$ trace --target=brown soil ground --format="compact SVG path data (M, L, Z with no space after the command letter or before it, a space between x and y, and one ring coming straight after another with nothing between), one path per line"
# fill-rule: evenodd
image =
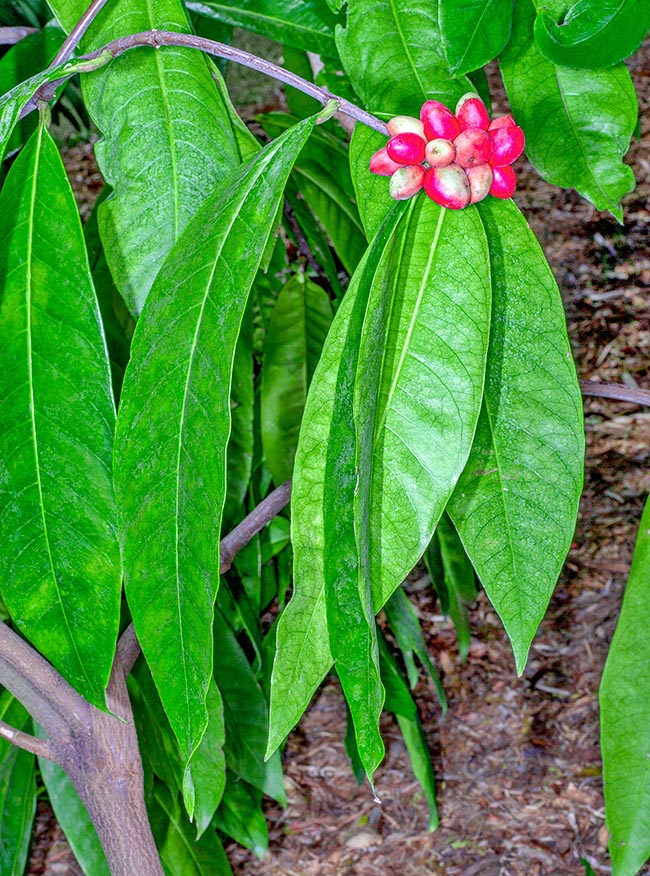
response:
M272 847L262 862L233 843L227 848L236 873L248 876L518 876L584 876L586 860L597 875L609 873L598 738L598 683L617 617L643 501L650 490L650 412L631 405L587 398L585 404L587 439L586 481L574 544L522 678L516 677L511 651L495 613L482 595L472 612L473 641L466 665L459 660L453 630L440 614L424 577L408 585L431 651L442 675L450 706L443 720L431 685L421 682L416 694L437 773L441 826L435 834L426 833L426 809L396 724L387 716L384 724L387 758L376 775L377 804L368 786L356 787L342 744L345 722L344 703L335 681L326 682L288 744L284 758L289 808L267 807ZM638 187L626 200L624 227L574 194L545 184L524 161L518 169L520 184L516 199L542 243L562 291L580 377L650 387L650 152L650 47L631 63L641 104L642 136L626 158L635 171ZM78 870L46 804L40 806L30 876L77 876ZM89 147L71 152L68 166L85 205L100 184Z

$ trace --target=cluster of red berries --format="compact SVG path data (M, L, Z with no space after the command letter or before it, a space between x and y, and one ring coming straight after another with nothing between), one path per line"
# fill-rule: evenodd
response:
M484 199L488 194L505 199L512 197L516 187L516 178L511 165L523 152L525 142L524 133L509 114L491 121L484 103L476 93L470 91L459 100L454 113L437 100L428 100L423 104L419 119L408 116L397 116L387 123L390 138L386 146L377 151L370 160L370 172L390 177L389 190L391 197L398 200L408 199L424 188L427 195L438 204L451 209L460 209Z

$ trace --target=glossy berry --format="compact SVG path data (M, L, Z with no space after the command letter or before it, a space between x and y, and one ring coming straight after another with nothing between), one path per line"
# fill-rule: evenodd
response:
M490 123L488 130L491 131L501 128L514 126L516 124L512 115L508 114L494 119Z
M475 92L467 92L458 102L456 109L456 114L460 127L461 131L470 128L479 128L487 131L490 121L489 115L484 103Z
M390 176L402 165L394 161L389 157L386 145L373 154L370 160L369 167L370 171L375 174L385 176Z
M386 125L389 133L392 136L402 133L408 132L417 134L424 139L423 124L421 120L410 116L399 115L391 119Z
M411 198L415 195L422 189L425 175L425 171L423 165L414 165L416 166L400 167L394 172L389 182L389 193L392 198L396 200L403 200Z
M511 166L506 166L502 167L493 167L493 181L489 191L490 194L498 198L505 199L511 198L516 189L516 179L515 174Z
M427 140L440 138L449 140L453 140L460 132L460 126L457 119L449 109L445 107L437 101L430 100L424 103L421 110L420 116L423 123L425 136Z
M410 132L405 132L394 136L388 141L387 148L388 156L394 161L401 165L416 165L422 162L425 157L425 140L417 134Z
M433 167L426 171L424 182L424 188L427 195L439 205L452 209L461 209L468 205L470 198L470 186L468 177L464 170L455 164L451 164L445 167Z
M440 138L436 138L427 143L425 149L425 158L431 167L443 167L451 164L454 160L456 153L455 145L449 140Z
M466 171L470 186L470 204L476 203L484 199L488 194L493 182L493 170L489 164L481 164L483 165L468 168Z
M492 139L493 151L490 161L493 167L502 167L509 165L519 157L523 151L525 143L525 137L522 129L515 125L506 127L502 127L492 131L489 135Z
M493 148L492 137L486 130L479 128L469 128L459 134L454 141L456 152L455 162L461 167L466 168L487 163L491 159Z

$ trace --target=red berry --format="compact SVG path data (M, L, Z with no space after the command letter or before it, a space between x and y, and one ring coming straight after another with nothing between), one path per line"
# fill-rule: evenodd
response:
M418 119L408 116L401 115L393 118L386 124L389 134L392 136L402 133L409 132L417 134L424 139L423 123Z
M524 131L519 127L514 125L508 127L504 127L493 130L490 134L493 146L493 152L490 162L494 167L502 167L509 165L519 157L523 151L525 143Z
M488 130L491 131L501 128L514 126L515 122L513 116L509 114L494 119L490 124Z
M485 130L480 128L467 128L458 135L454 141L456 152L455 162L463 168L485 164L490 160L493 148L491 135Z
M391 176L401 165L393 160L388 156L387 147L385 146L374 153L370 160L369 168L372 173L384 176Z
M479 128L487 131L490 122L490 118L484 103L475 92L467 92L458 102L456 109L456 114L462 131L468 128Z
M433 167L426 171L424 182L424 188L427 195L438 204L451 209L461 209L469 204L470 196L470 186L468 178L464 170L455 164L451 164L445 167Z
M493 180L493 170L489 164L481 164L483 165L468 168L466 171L469 181L470 187L470 204L476 203L484 199L489 193Z
M506 166L502 167L493 167L493 180L489 193L498 198L507 199L512 197L516 188L516 179L515 174L511 166Z
M430 140L440 138L449 140L453 140L460 132L460 126L457 119L450 110L442 105L437 101L427 101L423 106L421 112L421 117L424 127L425 139Z
M425 173L423 165L416 165L414 166L406 166L398 168L393 174L389 182L389 193L391 197L397 200L403 200L411 198L418 193L423 186Z
M425 157L425 140L417 134L410 132L405 132L393 136L389 141L386 148L389 156L391 159L401 165L415 165L421 163Z
M431 167L442 167L451 164L454 160L456 152L454 145L451 141L441 138L437 138L427 142L425 150L425 158Z

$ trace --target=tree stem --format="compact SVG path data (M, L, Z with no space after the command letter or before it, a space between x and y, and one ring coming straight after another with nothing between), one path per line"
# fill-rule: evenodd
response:
M643 406L650 406L650 391L617 383L607 383L592 381L582 379L579 381L583 396L594 396L627 402Z
M89 6L82 16L70 32L61 47L59 51L49 66L53 67L65 62L70 58L92 22L105 5L108 0L92 0Z

